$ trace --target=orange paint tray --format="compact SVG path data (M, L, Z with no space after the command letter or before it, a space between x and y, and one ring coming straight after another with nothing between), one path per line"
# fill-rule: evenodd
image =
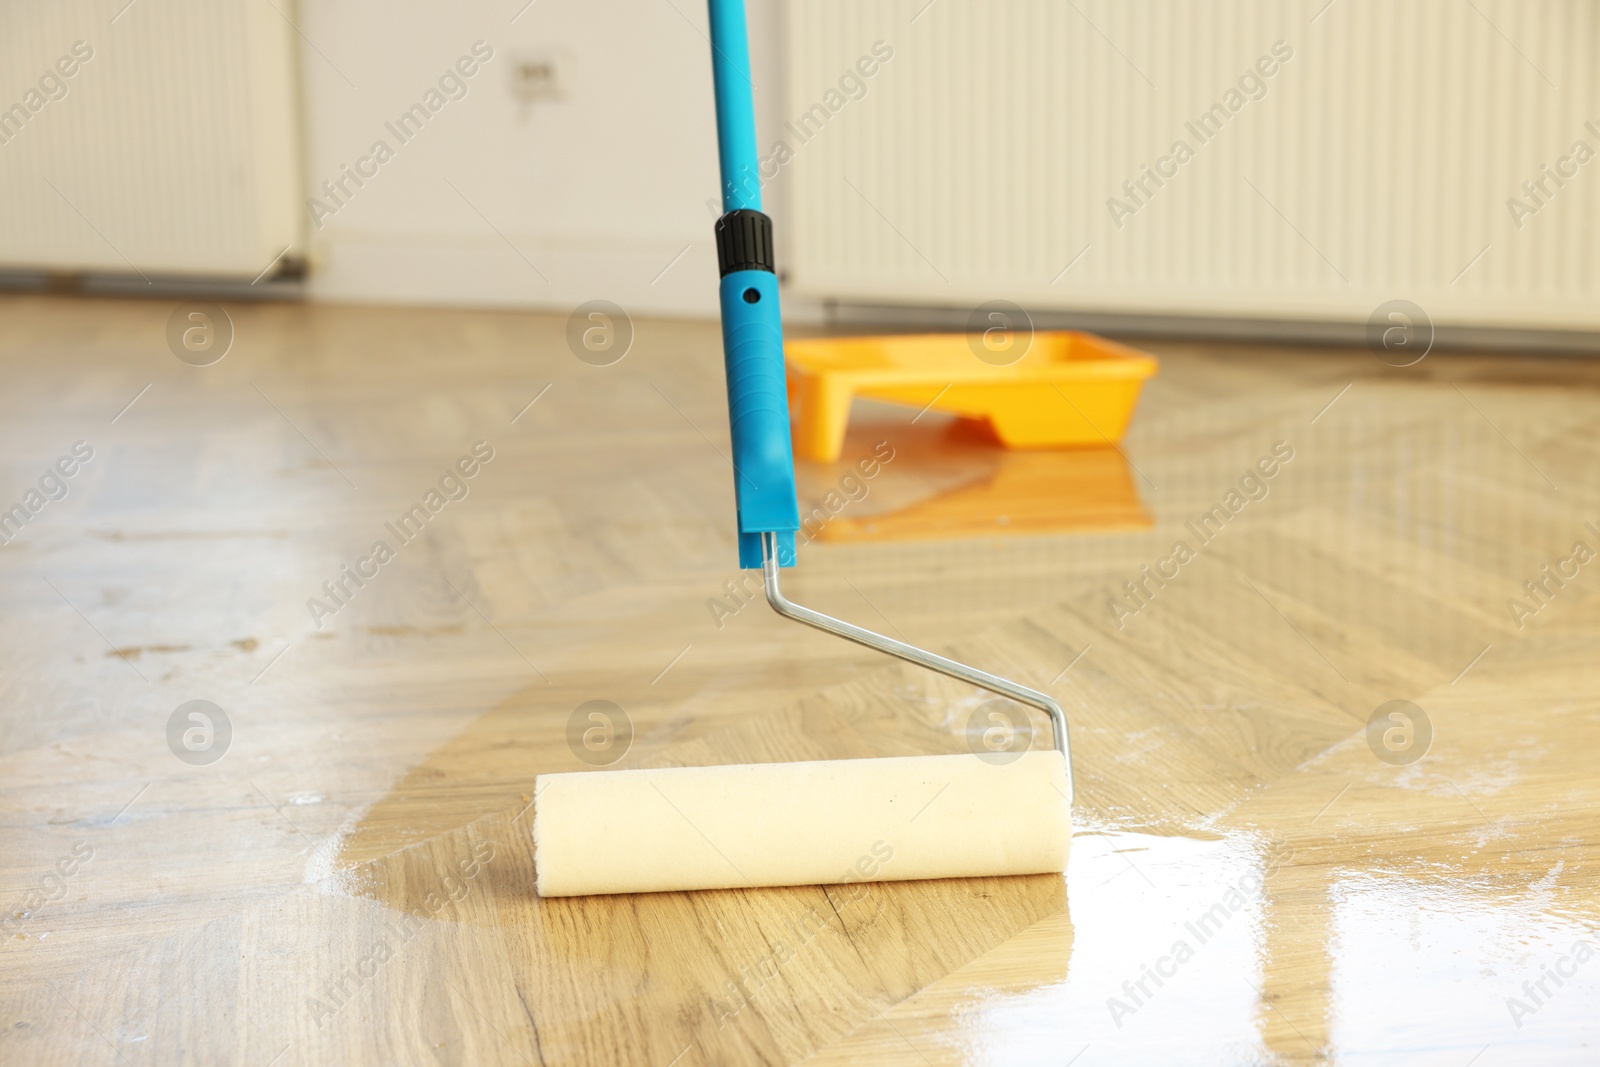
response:
M981 335L943 334L790 340L785 345L795 458L828 463L839 457L854 396L903 404L919 410L932 409L988 423L1003 446L1014 449L1116 444L1125 432L1145 380L1157 373L1157 361L1149 355L1084 332L1038 332L1025 342L1012 335L1010 343L1024 349L1020 357L986 349Z

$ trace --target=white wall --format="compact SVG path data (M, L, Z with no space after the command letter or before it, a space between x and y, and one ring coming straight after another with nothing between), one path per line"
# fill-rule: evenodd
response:
M411 0L302 0L300 10L308 185L313 192L384 139L395 155L359 188L346 178L344 204L318 194L334 212L312 228L312 293L317 299L571 308L590 298L610 298L634 313L715 314L717 279L709 200L719 194L706 15L704 0L533 0L475 0L444 5ZM481 39L493 52L458 99L446 101L404 145L386 126L436 85L440 76ZM752 48L761 125L779 110L778 0L750 0ZM518 58L564 54L567 98L526 109L512 95L512 74Z

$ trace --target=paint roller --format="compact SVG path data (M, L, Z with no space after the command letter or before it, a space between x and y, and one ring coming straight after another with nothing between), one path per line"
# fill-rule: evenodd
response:
M1070 835L1071 765L1066 718L1059 704L1043 693L791 602L781 591L780 570L793 566L799 526L771 222L762 210L743 0L708 0L724 215L715 223L741 568L763 570L766 600L780 615L1036 708L1050 718L1054 747L1041 750L703 767L681 767L545 774L536 778L533 829L537 891L543 897L1064 872Z

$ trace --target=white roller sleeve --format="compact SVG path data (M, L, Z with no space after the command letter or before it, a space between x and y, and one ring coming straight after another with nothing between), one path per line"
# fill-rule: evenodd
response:
M557 896L1064 872L1070 834L1064 758L1054 749L1028 752L1002 766L970 754L767 764L563 773L537 777L533 828L537 889L541 896Z

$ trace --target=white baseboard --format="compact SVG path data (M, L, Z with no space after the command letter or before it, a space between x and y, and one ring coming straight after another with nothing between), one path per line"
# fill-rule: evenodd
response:
M510 234L515 250L500 238L440 237L423 234L372 234L328 231L313 241L313 262L306 288L311 299L323 302L388 303L568 311L593 298L613 301L631 314L705 318L718 315L716 255L708 222L704 239L691 242L535 238Z

